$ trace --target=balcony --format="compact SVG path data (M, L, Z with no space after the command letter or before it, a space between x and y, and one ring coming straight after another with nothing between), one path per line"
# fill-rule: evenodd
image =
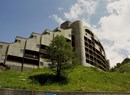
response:
M29 54L25 54L24 57L25 58L33 60L38 60L38 56Z
M47 51L44 49L40 49L40 52L46 54L47 54Z

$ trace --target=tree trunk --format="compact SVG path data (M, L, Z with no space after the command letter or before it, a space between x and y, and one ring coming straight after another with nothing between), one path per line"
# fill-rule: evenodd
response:
M58 66L57 71L57 77L60 77L60 70Z
M58 62L57 67L57 74L56 75L58 79L60 77L60 73L61 69L60 66L60 62Z

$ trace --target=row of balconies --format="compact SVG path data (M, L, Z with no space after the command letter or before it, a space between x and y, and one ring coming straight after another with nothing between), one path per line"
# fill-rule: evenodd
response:
M86 55L86 59L87 57L93 59L95 58L100 60L101 61L103 62L101 63L106 63L106 60L102 58L98 55L97 54L85 53Z
M25 54L24 57L25 58L33 60L38 60L39 58L40 57L32 54Z
M89 63L93 65L93 63L96 67L97 64L100 65L105 68L108 68L108 66L105 60L104 62L102 59L100 59L97 57L89 55L86 54L86 60L87 60L91 61Z
M103 62L101 63L106 63L106 59L102 56L99 54L95 52L86 52L86 54L87 54L91 57L92 55L93 58L97 58L101 60Z
M100 58L105 59L105 55L104 57L101 52L100 52L96 49L93 47L93 48L85 46L85 52L88 53L89 52L91 54L95 54L100 56L98 57L102 57Z
M31 60L39 60L39 57L41 52L42 54L46 54L46 48L48 47L41 45L39 49L39 51L26 50L22 50L22 52L23 56L22 56L17 56L22 58L23 57L26 59ZM10 55L13 56L15 55ZM11 60L11 59L10 58L10 60ZM12 58L12 60L13 60L13 59ZM39 53L39 52L40 52L40 53Z
M86 36L88 33L91 37L91 41L90 39L86 38L85 36L85 40L88 39L86 40L90 40L89 43L90 41L90 44L92 39L92 42L96 43L96 44L102 48L104 51L103 47L99 41L97 41L97 38L96 40L94 35L90 30L86 29L85 30Z
M95 58L89 57L91 58L86 58L86 62L97 67L99 67L104 70L107 70L108 66L105 65L100 59L96 58Z
M104 64L107 68L107 64L106 61L105 56L102 55L101 52L100 52L94 48L92 49L89 47L85 47L85 53L89 55L90 56L86 56L86 58L89 57L93 56L91 57L98 59L99 59L101 63L105 63Z
M104 56L105 56L105 51L99 48L98 50L97 47L92 44L91 44L87 42L85 42L85 47L91 49L93 51L97 50L99 52Z
M84 37L84 39L86 43L87 45L87 43L93 46L95 46L95 44L99 46L101 49L100 50L104 51L104 49L100 42L96 41L92 36L92 40L88 39L89 38Z
M100 68L106 71L108 69L105 67L102 66L104 65L98 64L101 62L99 60L95 61L97 60L92 60L86 59L86 62L91 64L92 65Z

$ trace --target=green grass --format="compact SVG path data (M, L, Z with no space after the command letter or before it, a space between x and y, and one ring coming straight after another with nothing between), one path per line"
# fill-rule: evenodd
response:
M42 69L38 69L34 70L34 89L38 90L51 91L97 91L111 91L126 92L130 91L130 73L126 73L110 72L106 72L99 70L96 68L90 68L82 66L76 66L75 68L67 70L67 74L66 77L62 77L62 80L60 80L56 81L53 73L50 69L46 68ZM32 71L22 72L11 71L8 71L4 72L0 72L0 88L7 88L28 89L32 89L33 72Z

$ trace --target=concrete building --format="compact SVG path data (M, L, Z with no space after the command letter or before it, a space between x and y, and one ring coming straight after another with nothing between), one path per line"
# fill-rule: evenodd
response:
M41 34L36 33L32 33L29 38L16 37L15 41L12 43L6 43L0 42L0 62L2 62L5 64L9 65L11 68L11 69L22 70L28 70L30 67L30 70L33 66L36 68L40 67L39 68L47 66L50 63L47 57L46 50L49 45L55 36L59 35L63 35L67 40L72 42L72 45L75 49L77 55L79 59L81 64L85 66L95 66L100 68L104 70L108 70L109 68L109 64L107 60L106 61L106 57L104 49L100 42L96 36L92 31L92 30L85 26L84 27L81 21L76 21L72 23L68 21L67 21L63 23L62 23L60 27L58 27L52 31L48 30L46 30Z

